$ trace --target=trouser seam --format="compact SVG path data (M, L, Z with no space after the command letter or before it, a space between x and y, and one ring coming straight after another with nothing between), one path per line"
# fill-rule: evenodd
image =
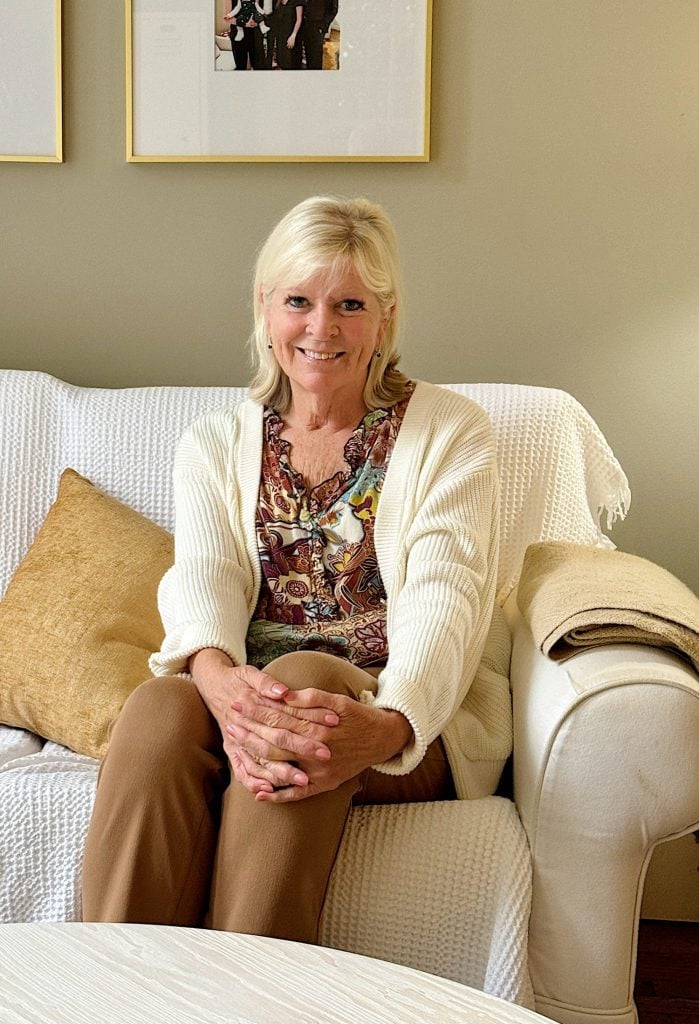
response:
M202 831L206 821L211 815L211 809L208 801L202 812L194 841L192 845L190 860L180 892L178 900L170 923L175 924L186 893L191 883L194 865L198 862L201 843ZM210 887L206 897L206 904L203 914L200 915L199 924L203 921L209 908L210 896ZM220 790L218 796L219 804L227 787L223 786ZM221 759L218 760L220 767ZM229 784L233 781L231 777Z

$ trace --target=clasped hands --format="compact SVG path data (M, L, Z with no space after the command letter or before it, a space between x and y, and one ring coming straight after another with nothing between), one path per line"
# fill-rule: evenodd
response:
M257 25L256 21L252 17L245 23L244 27L248 29L254 29ZM237 16L232 13L232 11L227 14L223 16L225 21L229 22L234 20Z
M230 668L233 697L223 717L224 747L231 763L234 777L254 795L256 800L278 803L300 800L318 793L332 790L372 765L387 759L402 750L412 737L412 727L400 712L365 705L350 697L313 688L295 691L250 665Z

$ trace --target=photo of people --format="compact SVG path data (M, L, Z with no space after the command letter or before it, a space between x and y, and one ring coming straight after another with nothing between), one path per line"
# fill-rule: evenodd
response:
M315 71L340 70L340 41L339 0L215 0L215 69L219 71L238 70L292 70Z

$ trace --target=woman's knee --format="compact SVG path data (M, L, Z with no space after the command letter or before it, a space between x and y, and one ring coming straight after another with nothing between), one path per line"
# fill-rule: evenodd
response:
M208 745L215 725L195 686L191 681L177 677L156 677L141 684L129 695L110 733L110 750L115 746L128 747L134 757L146 754L150 764L160 756L168 757L172 751L184 752L188 744Z
M324 652L312 651L296 651L281 656L265 666L264 671L291 689L296 690L314 688L329 692L357 696L363 689L375 692L376 686L375 680L361 669L344 659Z

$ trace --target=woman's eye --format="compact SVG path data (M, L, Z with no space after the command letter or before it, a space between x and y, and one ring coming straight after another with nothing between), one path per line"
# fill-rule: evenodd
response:
M304 308L307 301L303 296L297 295L288 295L284 303L291 308L296 309L300 309Z
M344 311L351 312L357 312L365 308L365 304L361 300L351 299L345 299L341 304Z

